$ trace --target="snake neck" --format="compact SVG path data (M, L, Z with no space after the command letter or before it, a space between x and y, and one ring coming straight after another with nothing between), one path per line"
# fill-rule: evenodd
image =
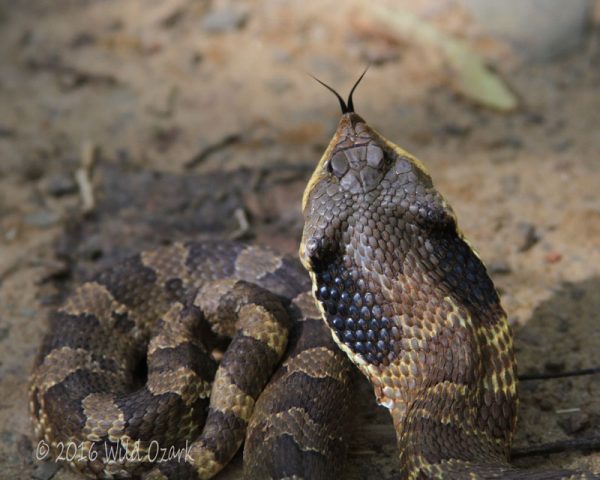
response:
M419 160L378 133L354 112L346 112L306 187L302 205L305 222L299 252L302 263L312 275L315 296L335 341L371 382L379 402L390 410L394 421L405 478L481 479L562 478L561 473L542 472L531 478L509 466L507 461L517 414L517 383L511 331L494 286L481 260L461 234L453 210L433 184L432 178Z
M371 382L379 403L391 410L403 464L407 471L421 471L427 466L431 469L449 459L466 462L475 461L506 465L514 428L517 408L515 363L509 326L495 290L483 266L466 242L457 236L453 240L431 236L428 240L433 253L425 260L418 251L396 249L393 255L382 255L375 261L360 257L351 246L325 257L314 265L315 294L334 339Z

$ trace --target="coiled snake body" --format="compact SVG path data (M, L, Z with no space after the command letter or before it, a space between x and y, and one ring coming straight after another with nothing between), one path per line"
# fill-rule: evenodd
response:
M310 274L313 285L296 262L260 248L220 242L178 244L142 254L101 274L77 289L64 306L50 317L50 326L35 363L30 390L30 404L36 435L48 443L54 455L71 442L80 450L70 464L86 474L103 478L211 478L225 465L244 441L244 476L251 479L340 479L345 443L343 420L352 392L350 359L371 382L379 403L390 410L397 434L402 479L537 479L600 478L596 475L561 471L528 472L514 468L507 462L517 413L516 372L511 333L497 294L480 259L459 232L454 213L435 187L420 161L374 132L348 103L334 136L308 184L302 201L305 222L299 258ZM185 455L156 462L158 448L185 449ZM225 337L232 339L219 364L212 353Z

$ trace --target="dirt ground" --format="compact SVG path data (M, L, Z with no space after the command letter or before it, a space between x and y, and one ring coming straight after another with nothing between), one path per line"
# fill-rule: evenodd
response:
M485 110L456 94L447 68L435 51L379 28L364 1L305 0L225 1L0 1L0 478L72 479L77 476L51 463L34 462L35 445L27 412L27 378L45 326L45 315L78 280L132 252L177 239L215 235L248 239L295 254L301 229L300 198L307 179L336 126L339 113L335 98L306 75L308 71L345 93L368 61L373 64L355 96L357 111L379 131L425 161L439 189L455 208L462 228L489 267L514 329L520 373L555 372L600 366L600 94L600 31L597 19L584 46L572 54L541 65L524 61L504 45L481 36L455 1L381 2L411 10L447 33L463 37L499 70L518 95L522 106L511 115ZM600 383L598 375L520 383L521 408L514 451L548 442L600 437ZM359 407L347 479L392 479L397 471L393 430L386 411L376 406L365 381L357 391ZM600 452L573 452L516 459L519 466L556 466L600 470ZM91 178L94 204L84 213L80 184L74 178L79 169ZM219 478L238 479L241 462L238 456ZM93 171L83 165L92 155L96 159Z

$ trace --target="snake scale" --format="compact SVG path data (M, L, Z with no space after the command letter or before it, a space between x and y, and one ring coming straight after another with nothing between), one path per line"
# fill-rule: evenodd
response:
M454 212L434 186L422 162L375 132L354 110L351 92L347 103L336 93L343 112L335 133L305 189L302 206L305 221L299 256L310 280L298 262L260 247L224 242L178 243L140 254L101 273L76 289L61 308L49 316L49 327L34 365L30 389L30 406L36 436L48 444L55 458L67 444L76 446L78 454L67 463L88 476L109 479L139 477L151 479L211 478L225 466L244 442L244 477L250 479L343 479L343 461L348 440L344 419L350 411L353 364L370 380L379 403L390 410L397 435L402 479L594 479L599 475L566 471L527 471L511 466L508 460L517 412L517 381L511 331L495 289L482 262L458 229ZM159 451L173 454L157 458Z

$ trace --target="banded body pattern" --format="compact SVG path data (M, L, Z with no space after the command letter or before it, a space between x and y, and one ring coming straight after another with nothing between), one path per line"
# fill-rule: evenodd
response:
M210 478L220 471L238 450L248 432L248 446L245 452L245 469L249 478L331 478L339 473L330 456L343 454L345 447L343 423L329 421L348 410L350 365L326 333L309 293L310 283L298 263L267 250L227 242L181 243L143 253L107 271L79 287L61 309L51 315L49 329L35 363L30 392L30 406L37 436L44 439L56 452L59 442L83 445L72 466L86 474L103 478L127 478L139 474L149 478ZM184 449L185 454L167 462L155 462L157 448ZM219 363L215 354L227 340L231 340ZM292 336L289 351L284 357L289 332ZM277 375L266 385L283 356ZM324 391L327 398L320 406Z
M211 478L233 457L245 438L244 476L251 479L339 479L346 444L344 419L352 392L350 359L370 381L379 402L390 411L397 435L402 479L482 480L487 479L600 479L600 475L556 470L528 472L509 465L509 455L517 414L517 376L510 328L494 287L481 260L459 231L454 212L434 186L424 166L415 158L374 131L353 110L351 95L347 105L338 97L344 113L335 134L307 186L303 199L304 227L299 257L310 274L310 281L295 262L260 248L220 242L178 244L144 253L106 271L77 289L67 303L50 317L50 327L35 363L30 392L30 406L36 431L55 451L60 441L82 444L85 452L71 466L98 478ZM151 442L178 448L190 441L189 457L157 465L149 460ZM139 454L115 459L103 454L100 444L121 452L135 443Z
M301 260L311 275L316 299L337 344L370 380L379 403L390 410L397 434L403 479L437 479L600 478L594 475L560 471L524 472L510 466L508 459L517 413L517 381L511 331L497 294L482 262L458 229L454 212L437 190L421 162L374 131L351 109L342 116L337 130L304 192L303 207L305 223L300 251Z

